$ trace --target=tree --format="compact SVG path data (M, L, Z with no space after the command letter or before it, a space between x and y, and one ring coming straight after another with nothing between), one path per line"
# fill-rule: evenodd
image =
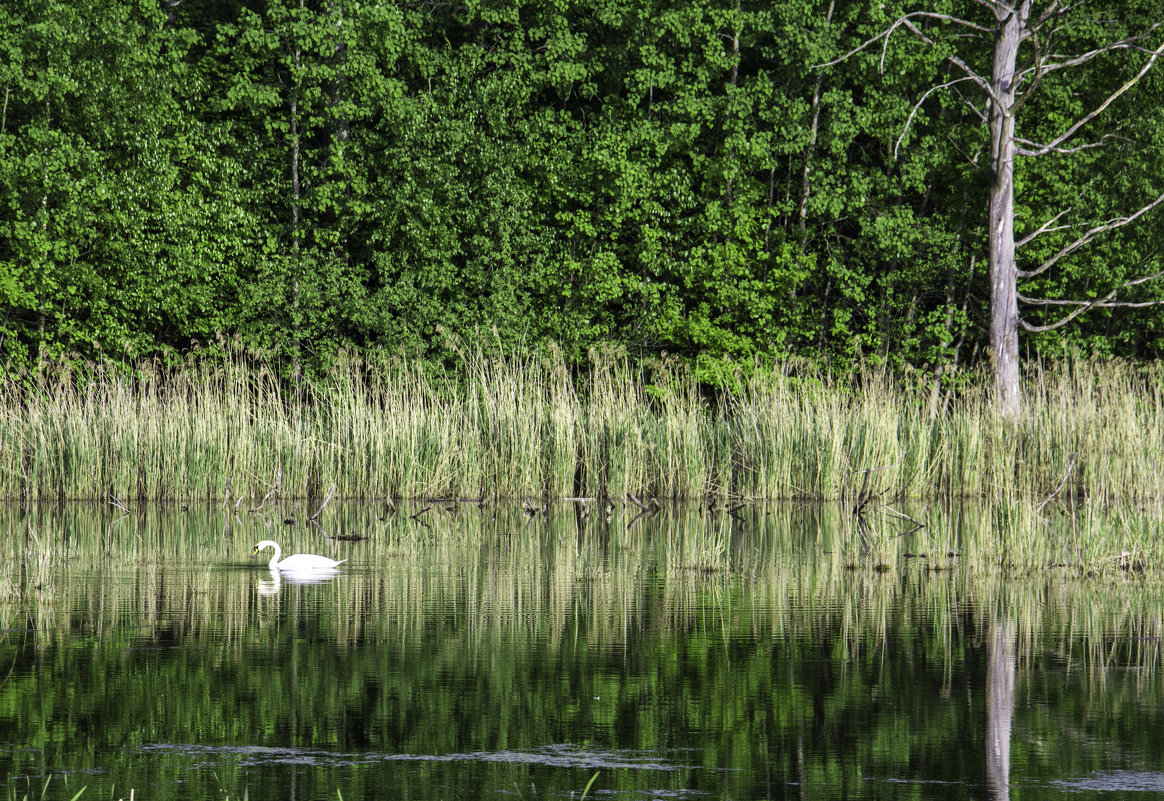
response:
M962 15L917 10L900 15L873 37L822 67L834 65L880 42L882 70L894 32L904 29L920 44L941 54L956 76L950 80L927 88L913 105L895 149L903 143L919 107L937 91L954 91L989 132L986 236L990 281L990 336L995 386L1001 413L1014 420L1020 413L1018 328L1031 332L1048 331L1063 325L1090 309L1140 305L1159 301L1123 301L1119 293L1164 275L1164 271L1154 271L1123 280L1088 299L1038 299L1019 292L1019 279L1034 279L1090 243L1099 235L1131 223L1164 203L1164 192L1129 213L1090 226L1031 269L1019 270L1016 252L1039 236L1067 229L1055 225L1067 212L1062 210L1016 241L1015 180L1017 159L1072 155L1103 147L1117 137L1111 132L1089 142L1077 143L1076 135L1104 116L1142 80L1164 51L1164 20L1146 19L1127 4L1119 4L1118 13L1104 14L1093 5L1069 5L1056 0L973 0ZM1086 81L1073 85L1083 95L1094 95L1094 87L1106 87L1072 121L1064 120L1041 141L1023 135L1019 128L1020 110L1034 108L1038 88L1061 79L1063 70L1086 70ZM1058 321L1040 325L1019 316L1018 302L1038 306L1067 305L1074 308ZM960 91L969 85L983 98L981 107ZM1097 70L1112 55L1120 56L1117 64ZM1141 20L1140 28L1127 32L1128 21ZM1030 115L1034 124L1047 117L1046 113ZM1118 24L1105 17L1125 20Z
M189 121L183 117L174 93L189 77L184 60L190 37L164 25L165 15L151 2L117 3L90 10L51 0L29 0L0 9L0 224L0 358L14 368L47 361L64 353L138 354L164 340L189 341L191 325L214 329L213 303L201 303L207 264L199 259L199 233L206 229L200 200L178 178L179 164L195 164Z
M249 346L284 355L297 384L303 372L303 359L346 345L367 304L369 264L358 244L367 221L374 216L367 190L367 173L375 167L367 151L381 147L367 138L375 114L384 114L399 90L391 76L402 33L399 9L336 0L326 3L288 0L264 5L260 12L241 8L236 19L208 26L213 32L203 69L216 132L214 140L216 168L223 181L215 191L223 208L233 208L242 224L222 237L240 248L236 298L228 312L231 324Z

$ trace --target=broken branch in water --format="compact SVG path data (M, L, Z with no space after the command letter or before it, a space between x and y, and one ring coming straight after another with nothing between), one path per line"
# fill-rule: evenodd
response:
M313 521L317 520L319 516L332 498L337 488L336 485L333 484L327 496L315 513L308 518L308 520Z
M626 496L632 503L642 511L645 512L649 510L647 506L638 500L633 493L627 492Z

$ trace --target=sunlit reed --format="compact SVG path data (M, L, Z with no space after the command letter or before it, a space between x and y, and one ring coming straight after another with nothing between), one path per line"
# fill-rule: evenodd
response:
M701 387L681 365L670 361L635 363L619 352L595 353L587 370L579 375L552 349L540 356L519 357L467 351L458 366L444 370L389 356L339 358L330 372L294 394L265 362L234 353L164 368L150 361L129 372L104 364L43 374L32 387L10 378L0 385L0 497L29 500L101 499L214 500L247 510L269 497L320 501L333 487L338 498L613 499L739 499L974 498L996 503L1090 502L1105 505L1164 497L1159 465L1164 462L1164 375L1159 367L1073 359L1033 367L1026 377L1026 409L1017 424L997 417L983 380L942 393L927 379L866 373L840 378L823 375L806 363L788 361L769 366L725 366L721 389Z

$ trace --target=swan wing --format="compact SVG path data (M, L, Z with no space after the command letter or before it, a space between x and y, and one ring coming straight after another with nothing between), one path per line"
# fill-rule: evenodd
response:
M342 562L325 557L309 554L295 554L284 559L277 564L279 570L301 571L333 569Z

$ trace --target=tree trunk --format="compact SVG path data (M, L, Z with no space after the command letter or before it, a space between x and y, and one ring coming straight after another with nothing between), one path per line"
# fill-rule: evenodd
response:
M811 188L810 181L811 162L814 156L819 133L820 103L823 80L824 75L823 71L818 71L811 101L811 119L809 140L805 148L802 174L800 198L798 209L798 220L799 228L802 234L806 232L807 206ZM835 3L830 2L825 19L825 27L830 26Z
M729 85L735 88L738 84L738 74L740 50L739 34L741 2L737 0L734 26L731 41L733 61L729 78ZM729 208L732 204L734 175L728 179L726 190L726 204ZM727 150L727 157L729 161L734 160L734 151L730 146ZM723 125L724 130L728 127L726 104ZM722 137L727 138L726 133L721 133Z
M1023 33L1029 3L1023 2L1014 12L998 9L999 23L995 44L991 86L994 96L990 104L991 153L988 222L988 251L991 292L990 336L997 402L1001 413L1008 418L1016 420L1020 412L1020 396L1018 350L1017 271L1015 256L1014 223L1014 168L1016 149L1013 109L1015 97L1015 69L1018 49Z
M329 181L342 180L342 196L345 206L351 195L350 173L346 161L346 145L350 137L350 120L340 108L345 89L345 79L344 74L347 60L344 9L341 3L333 2L326 6L329 22L334 32L333 56L335 60L335 75L330 88L330 103L332 110L330 148L330 160ZM348 217L346 213L338 212L336 216L339 229L339 235L333 252L336 259L345 266L349 263L351 250L349 240Z
M301 273L300 254L301 191L300 172L300 136L298 128L299 112L297 80L301 64L302 51L297 46L293 54L295 73L292 77L292 86L289 107L289 129L291 150L290 157L290 172L292 195L291 216L292 230L291 235L293 276L292 277L292 326L294 334L293 359L292 366L297 408L302 403L302 361L300 345L300 277ZM299 7L302 12L304 1L300 0Z

